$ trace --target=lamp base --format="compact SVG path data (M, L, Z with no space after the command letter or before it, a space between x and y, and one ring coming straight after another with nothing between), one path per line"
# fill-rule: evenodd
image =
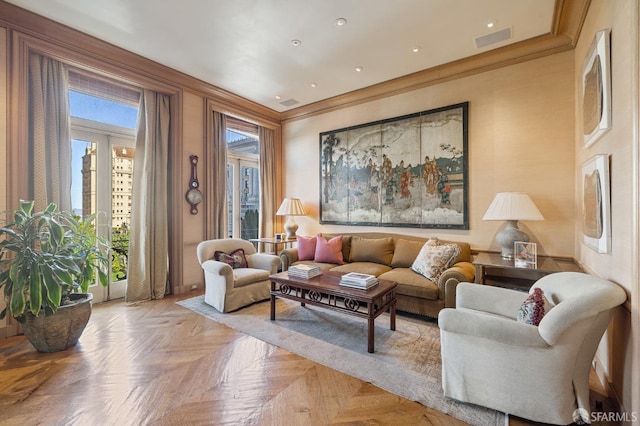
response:
M288 216L288 219L284 226L284 229L286 233L286 238L288 239L292 239L296 238L296 233L299 227L297 223L294 221L292 216Z
M509 220L507 226L503 230L496 234L496 240L501 247L501 258L510 260L514 259L514 242L519 241L528 242L529 238L527 234L519 229L516 220Z

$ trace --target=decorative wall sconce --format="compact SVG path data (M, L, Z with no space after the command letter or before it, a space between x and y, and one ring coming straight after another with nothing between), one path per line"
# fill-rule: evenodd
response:
M197 177L197 170L198 156L194 155L190 155L191 171L191 178L189 184L189 188L186 194L186 199L191 206L190 213L195 216L198 212L197 206L203 199L201 191L199 189L199 183Z

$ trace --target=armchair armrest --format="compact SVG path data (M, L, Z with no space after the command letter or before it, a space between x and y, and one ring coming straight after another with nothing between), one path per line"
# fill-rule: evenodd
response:
M460 308L464 308L491 313L514 319L516 318L521 305L528 295L527 293L493 286L469 283L464 283L463 285L459 285L457 289L456 307Z
M292 264L298 260L298 250L295 246L294 248L290 248L286 249L280 252L280 258L282 266L282 271L287 271Z
M246 255L248 266L252 268L266 270L273 274L277 273L278 268L280 265L281 261L279 257L275 255L264 253L254 253L256 254Z
M440 311L438 319L438 325L442 332L447 332L472 336L498 343L512 346L536 348L548 348L549 346L545 340L541 337L536 326L530 325L506 318L458 308L454 309L447 308Z
M438 279L439 297L445 300L445 307L455 307L456 299L456 287L461 282L473 282L475 275L475 268L472 263L463 261L456 263L442 273Z
M201 264L202 268L205 272L210 273L214 275L218 275L223 276L232 274L232 270L231 266L226 263L218 261L212 260L206 260Z

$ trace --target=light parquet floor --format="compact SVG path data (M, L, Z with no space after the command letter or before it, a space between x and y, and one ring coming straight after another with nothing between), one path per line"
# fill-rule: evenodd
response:
M90 323L76 347L55 354L39 354L22 335L0 340L0 424L7 425L335 425L458 425L465 424L444 414L389 393L363 381L351 377L236 331L175 304L180 297L171 296L161 300L126 306L121 300L95 305ZM532 423L511 418L510 425L523 425ZM181 297L194 297L196 292Z

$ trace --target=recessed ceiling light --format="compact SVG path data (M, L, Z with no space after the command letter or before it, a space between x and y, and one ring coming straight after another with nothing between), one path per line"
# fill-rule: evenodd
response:
M292 41L291 39L291 44L296 47L301 45L302 43L301 41L297 39L293 39Z
M281 98L281 96L277 95L275 97L276 100L280 100Z
M346 25L348 21L344 18L337 18L334 22L335 25L339 27Z
M413 53L416 53L420 51L421 47L420 46L416 46L411 49Z
M359 72L363 71L363 67L361 66L356 66L355 69L358 73Z
M317 84L315 83L310 83L310 86L313 88L317 87Z
M492 28L496 25L496 21L494 20L492 20L486 23L486 27L490 29L491 28Z

